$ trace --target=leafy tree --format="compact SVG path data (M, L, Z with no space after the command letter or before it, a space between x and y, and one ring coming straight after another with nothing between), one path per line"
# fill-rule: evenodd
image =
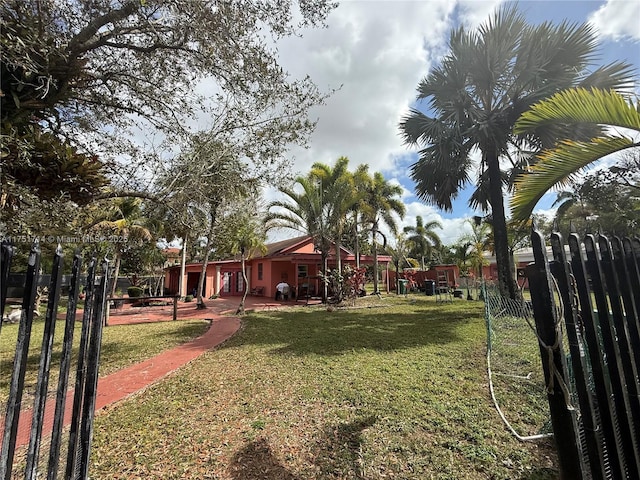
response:
M412 266L408 257L409 255L409 242L403 232L395 236L395 244L387 246L387 251L391 257L396 273L396 293L399 295L400 291L399 283L397 281L400 277L400 272L401 268Z
M223 241L227 244L226 248L222 246L222 250L228 250L232 256L240 255L243 283L245 287L241 301L236 311L236 315L244 315L245 311L245 303L248 292L248 281L246 273L246 261L257 255L264 255L266 248L265 244L266 236L263 223L250 209L233 212L229 217L225 219L225 224L228 228L228 233Z
M421 269L426 271L425 256L431 260L434 248L442 242L435 231L436 228L443 229L441 224L438 220L429 221L425 225L421 216L416 216L416 226L408 226L404 228L404 232L409 234L407 240L411 246L411 250L410 254L421 260Z
M609 169L599 169L585 176L581 182L572 182L572 190L558 193L558 199L566 199L558 208L555 219L556 227L565 237L573 231L582 234L600 232L624 236L635 235L640 227L640 184L635 184L624 176L620 183L618 167L612 167L617 172L613 175Z
M188 209L195 210L202 223L193 226L192 234L193 238L204 239L202 265L197 294L198 308L205 308L203 297L207 264L216 239L216 231L225 212L237 205L234 201L256 195L260 183L253 174L256 173L239 159L238 150L241 146L222 142L205 135L192 137L191 147L181 154L170 166L161 180L174 194L167 201L181 211Z
M515 192L511 202L513 217L519 219L526 218L543 195L555 186L564 184L585 167L608 155L628 149L638 149L640 142L625 134L608 130L586 141L576 141L569 138L561 140L554 146L541 152L538 156L539 161L515 181ZM640 133L640 103L634 103L613 90L576 88L556 93L550 98L535 104L521 116L515 126L515 132L523 133L552 124L558 123L570 126L583 124L604 125L626 128Z
M564 22L556 26L546 23L535 26L528 25L515 6L500 8L489 21L471 32L460 26L451 33L448 53L418 86L418 100L429 100L430 116L414 108L400 123L406 143L420 146L419 159L412 167L412 176L416 183L416 191L421 199L446 210L452 210L452 201L467 184L475 182L477 188L471 198L471 206L491 211L500 290L505 295L516 299L519 295L513 272L513 260L509 255L506 219L503 200L504 188L521 169L528 156L515 154L523 144L523 138L515 135L513 126L520 115L536 102L566 88L577 85L613 88L628 85L632 79L629 66L619 62L588 72L596 48L595 33L589 25L571 25ZM555 138L568 132L555 126L551 129L538 129L528 137L529 145L537 149L552 144ZM470 177L476 167L471 154L480 152L480 174L475 180ZM573 136L581 136L591 132L593 128L573 129ZM509 161L511 171L501 169Z
M238 97L260 97L263 103L285 100L281 107L304 110L321 99L315 87L308 78L292 82L278 64L275 50L263 40L266 35L276 39L299 33L302 28L321 25L334 5L324 0L312 0L299 3L249 0L237 2L194 0L125 0L121 2L82 0L61 4L54 0L2 0L0 13L3 23L1 73L3 95L1 99L3 144L15 147L29 130L51 132L95 154L109 150L121 155L123 132L134 126L157 128L173 137L185 131L185 116L193 116L199 112L195 106L208 103L194 88L201 81L209 82L209 90ZM15 162L20 159L14 155L9 161ZM301 19L296 25L294 17Z
M383 240L383 248L386 248L386 237L380 230L381 223L386 225L393 234L397 234L397 225L394 214L403 219L405 212L405 206L398 197L402 194L402 188L398 185L389 183L380 172L375 172L367 184L364 185L364 199L362 207L362 211L364 223L368 225L368 229L371 233L373 256L373 279L374 289L373 293L379 294L378 283L378 275L377 246L378 236L382 236Z

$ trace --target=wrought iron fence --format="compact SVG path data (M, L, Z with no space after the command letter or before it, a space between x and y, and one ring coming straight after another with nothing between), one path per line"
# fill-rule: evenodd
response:
M64 325L64 334L60 352L54 352L54 340L58 307L62 289L62 272L64 256L60 247L55 253L49 286L35 390L25 385L33 326L38 306L36 299L40 273L40 251L38 243L34 243L29 254L26 277L20 309L16 311L19 325L5 414L3 420L3 435L0 459L0 479L8 480L19 475L18 470L23 470L25 479L43 478L41 465L46 462L46 478L53 480L59 475L67 479L88 479L88 472L98 376L98 371L108 277L107 264L102 265L103 275L97 276L96 258L92 258L87 265L87 274L83 285L81 279L82 257L74 255L68 290L67 309ZM0 312L4 322L7 303L7 287L14 249L9 243L3 243L1 247L0 276ZM82 290L84 297L84 307L77 355L72 354L78 299ZM57 391L49 395L49 380L54 358L60 357ZM74 363L76 367L73 395L68 397L70 372ZM32 409L22 409L24 393L33 398ZM5 335L12 333L5 327L0 334ZM59 461L66 454L66 463ZM52 416L52 425L46 421ZM65 426L65 417L71 422ZM71 406L71 416L67 410Z
M548 260L542 235L535 230L532 234L535 262L527 267L532 303L559 461L563 478L628 479L640 478L640 350L640 240L635 239L587 235L582 242L576 234L571 234L565 247L560 234L551 235L552 259Z

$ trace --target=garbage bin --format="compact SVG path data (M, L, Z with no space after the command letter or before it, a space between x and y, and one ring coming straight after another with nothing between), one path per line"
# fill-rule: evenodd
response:
M399 294L406 295L408 292L408 285L409 281L405 279L398 279L399 293Z
M435 293L435 281L431 280L425 280L425 292L427 296L433 296Z

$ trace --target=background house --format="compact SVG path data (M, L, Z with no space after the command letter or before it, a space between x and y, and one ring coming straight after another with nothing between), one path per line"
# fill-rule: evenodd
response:
M275 297L275 289L277 284L283 281L291 286L297 297L319 296L323 288L318 274L322 272L321 254L315 249L312 237L303 236L268 244L265 255L249 259L245 262L248 285L244 284L241 271L241 263L239 259L231 259L207 262L204 295L207 299L214 295L225 296L240 296L247 290L254 294ZM197 288L202 268L201 262L185 265L186 294L192 294ZM179 289L180 265L168 267L165 271L165 293L170 294L177 294ZM388 291L388 276L390 257L385 255L378 255L381 289ZM355 254L342 247L340 251L342 264L355 265ZM330 269L336 268L336 248L329 255L328 264ZM370 265L374 262L372 256L360 255L360 265Z

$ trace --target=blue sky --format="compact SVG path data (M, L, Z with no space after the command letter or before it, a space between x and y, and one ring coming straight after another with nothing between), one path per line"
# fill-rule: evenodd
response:
M467 229L464 219L477 214L466 205L470 188L455 201L453 213L443 212L420 202L414 194L414 186L408 174L410 166L416 159L415 154L403 144L399 134L398 122L414 101L418 83L445 52L450 29L462 23L472 28L483 22L503 2L495 0L472 0L454 2L450 0L398 1L342 1L329 17L327 28L306 31L301 38L286 39L278 45L282 64L295 78L309 74L321 89L340 88L324 105L316 108L312 113L319 123L307 150L295 149L290 152L297 172L306 173L313 162L318 161L331 164L341 155L349 157L352 168L362 163L370 164L370 171L381 171L387 179L403 186L407 215L399 226L415 224L415 216L420 215L426 220L439 220L445 228L439 234L445 243L454 243ZM640 0L576 1L538 1L518 1L519 9L531 23L551 21L591 22L599 33L601 64L621 59L634 64L640 75ZM549 209L555 195L547 195L540 204L540 211Z

